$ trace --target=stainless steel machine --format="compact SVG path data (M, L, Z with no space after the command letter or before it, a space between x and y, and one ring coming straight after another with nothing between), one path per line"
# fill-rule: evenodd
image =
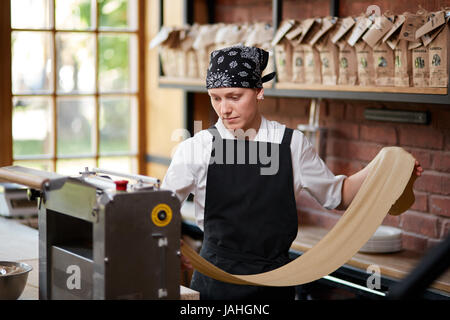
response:
M169 191L160 189L158 179L136 175L130 175L98 169L86 169L74 178L53 173L16 166L0 168L0 179L30 186L29 197L38 199L39 219L39 299L180 299L180 242L181 230L180 203L176 195ZM111 176L124 178L129 180L114 181Z

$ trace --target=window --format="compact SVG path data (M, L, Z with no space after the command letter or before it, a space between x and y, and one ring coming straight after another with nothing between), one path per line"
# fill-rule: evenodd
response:
M132 173L139 173L138 160L140 156L138 116L143 102L140 83L139 64L142 55L138 54L143 40L139 28L139 0L11 0L12 108L13 164L66 174L76 174L87 166Z

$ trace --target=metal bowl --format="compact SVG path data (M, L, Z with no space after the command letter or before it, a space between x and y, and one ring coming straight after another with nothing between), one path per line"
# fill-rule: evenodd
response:
M4 261L0 261L0 300L15 300L19 298L23 291L27 282L28 274L33 268L29 265L24 263L18 262ZM1 270L6 270L12 267L20 269L14 272L2 274Z

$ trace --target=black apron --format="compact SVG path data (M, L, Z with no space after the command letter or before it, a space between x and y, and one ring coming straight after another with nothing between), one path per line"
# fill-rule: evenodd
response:
M232 274L254 274L273 270L289 262L288 251L297 234L298 223L293 184L293 174L290 145L293 130L286 127L281 144L243 140L222 139L215 126L208 129L213 134L213 146L207 174L206 194L204 214L204 238L200 255L218 267ZM274 287L239 285L221 282L194 271L191 283L191 288L200 292L200 298L205 300L222 299L295 299L295 287ZM278 169L274 175L262 174L261 169L275 165L267 162L267 157L255 157L255 150L271 159L278 156ZM245 162L242 156L245 149Z

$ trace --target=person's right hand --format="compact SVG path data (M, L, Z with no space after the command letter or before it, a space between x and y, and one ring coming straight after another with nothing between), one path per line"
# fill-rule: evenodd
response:
M188 270L192 270L193 268L191 263L189 259L181 254L181 270L183 271ZM184 244L183 240L180 240L180 246L183 246Z

